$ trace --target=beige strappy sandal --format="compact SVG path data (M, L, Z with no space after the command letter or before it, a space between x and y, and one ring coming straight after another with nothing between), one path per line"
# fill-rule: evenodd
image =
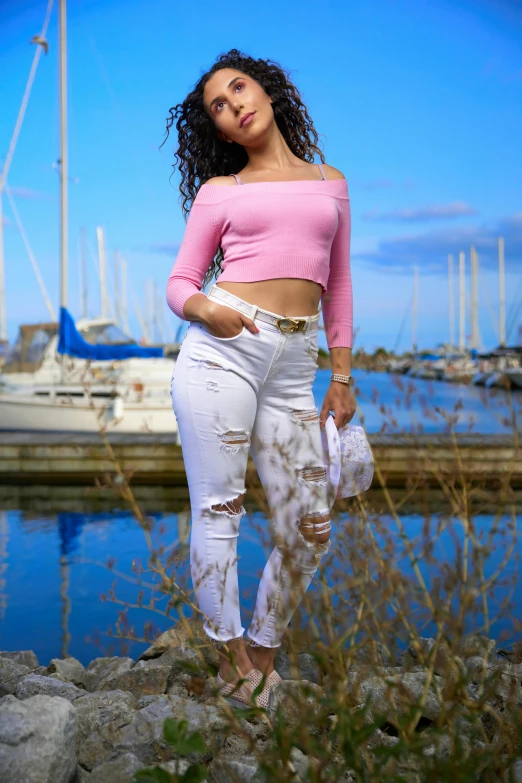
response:
M245 675L245 681L238 687L238 683L233 683L223 680L218 672L216 679L217 684L221 694L226 701L233 706L244 708L249 708L256 706L264 708L268 708L270 689L273 685L282 680L280 676L275 670L266 678L263 690L259 693L254 701L252 696L253 692L263 679L263 675L259 670L254 668Z

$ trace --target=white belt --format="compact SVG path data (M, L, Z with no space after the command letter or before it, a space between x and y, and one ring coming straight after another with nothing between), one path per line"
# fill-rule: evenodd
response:
M246 315L254 321L258 320L274 325L281 331L287 333L305 331L318 323L319 318L319 314L298 318L281 316L262 309L255 305L251 304L223 289L213 285L208 294L208 299L212 301L225 304L238 311Z

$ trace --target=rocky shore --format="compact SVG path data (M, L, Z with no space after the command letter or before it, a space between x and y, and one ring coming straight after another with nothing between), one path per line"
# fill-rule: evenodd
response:
M228 708L216 694L214 678L208 672L217 670L217 652L197 633L197 645L179 628L164 633L137 661L127 657L96 658L86 668L74 658L56 659L41 667L33 651L0 652L0 782L5 783L132 783L137 770L157 765L168 772L182 774L192 762L204 765L209 783L249 782L258 783L267 779L260 771L258 760L273 741L268 724L261 716L231 720ZM341 681L332 682L308 652L290 656L281 649L274 663L285 681L272 690L268 717L281 713L288 727L302 720L303 705L309 717L311 733L332 734L331 764L343 760L335 741L336 714L327 715L331 725L314 724L314 715L319 712L322 698L344 687L347 709L362 714L362 723L371 724L375 715L385 716L388 724L371 732L366 740L369 752L398 745L399 738L393 728L414 704L420 704L425 758L450 754L455 735L440 724L452 698L452 684L461 674L470 708L459 713L458 734L468 753L485 754L506 738L490 714L481 719L484 730L479 738L472 722L473 701L482 698L499 718L522 757L518 730L522 724L522 662L499 656L494 642L483 637L471 637L462 646L457 657L450 657L442 646L435 660L435 671L428 688L425 660L435 642L425 638L393 661L381 645L357 651ZM162 735L165 718L186 719L189 733L198 731L204 739L204 749L180 757ZM289 754L295 781L316 779L309 775L316 759L294 746ZM509 776L489 780L522 782L522 759L516 762L516 755L509 760ZM355 774L347 767L338 780L355 781ZM484 682L490 690L484 695Z

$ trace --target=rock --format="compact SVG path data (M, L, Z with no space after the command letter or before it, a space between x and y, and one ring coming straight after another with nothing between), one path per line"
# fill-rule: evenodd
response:
M163 694L166 690L171 668L168 662L161 664L161 658L156 661L140 661L132 668L106 676L100 684L99 690L118 690L131 692L136 698L149 695Z
M190 763L184 759L180 758L180 759L169 761L170 762L160 763L158 766L173 775L178 771L178 774L183 775L186 771L190 765Z
M482 679L492 673L494 667L485 662L483 657L479 656L472 656L464 659L463 663L467 674L474 679Z
M349 704L352 705L360 703L360 687L363 682L374 677L386 678L394 676L401 676L405 673L403 667L382 667L372 667L357 669L351 669L346 673L347 681L347 693L349 697ZM333 680L331 675L328 675L323 682L323 686L326 692L335 692L336 684Z
M494 667L490 665L488 669L500 673L517 677L522 681L522 664L513 664L507 661L503 661L495 666Z
M76 659L72 657L62 659L52 659L49 664L48 669L49 673L58 675L61 680L66 682L70 682L85 689L85 667Z
M36 695L44 695L53 697L57 696L66 699L71 702L84 695L85 691L78 688L71 683L35 674L32 674L25 677L18 685L16 692L17 699L24 700Z
M89 783L91 778L91 774L78 765L75 777L73 779L72 783Z
M117 757L113 760L104 763L94 768L88 779L89 783L134 783L134 777L136 772L144 768L143 764L134 754L129 752Z
M400 742L400 738L384 732L380 729L377 729L369 736L367 746L370 750L378 747L392 748Z
M459 656L462 658L469 658L475 656L480 656L492 663L496 663L496 646L495 641L480 635L474 635L464 639L459 648Z
M497 654L501 655L507 659L512 663L522 663L522 641L518 641L506 648L501 648L497 650Z
M347 655L352 661L352 665L357 666L361 664L379 666L390 666L392 662L387 648L382 643L372 640L366 640L364 646L357 648L353 651L350 650L346 651Z
M395 675L384 679L380 677L372 677L361 683L359 687L359 696L362 703L369 699L369 706L374 715L384 715L388 721L392 723L399 717L409 712L411 706L419 703L425 684L427 675L423 672L407 672L401 675ZM441 706L434 692L430 689L425 700L422 710L422 716L430 720L435 720L441 712Z
M118 729L131 722L135 714L136 700L132 694L121 691L108 691L97 693L89 693L74 701L77 714L77 739L79 762L83 765L82 748L83 743L94 731L98 731L109 722L114 729Z
M136 710L140 710L149 705L161 699L163 694L159 695L154 695L144 696L138 699L136 705Z
M166 691L168 695L174 698L185 700L193 695L197 695L201 696L205 699L204 695L208 678L204 677L199 678L193 675L185 673L181 673L169 679L169 684ZM194 683L196 679L198 684L197 693L194 689Z
M293 746L290 752L290 759L299 777L303 780L307 778L309 769L311 765L310 758L299 749Z
M423 749L423 755L428 756L432 756L438 758L448 758L451 753L453 753L454 747L453 738L447 734L434 733L433 738L429 745L426 745Z
M4 704L0 710L0 780L10 783L70 783L75 775L77 763L75 751L76 729L76 717L75 710L69 702L61 698L51 698L47 696L38 695L21 702Z
M435 640L431 638L420 637L411 642L408 650L413 659L424 669L428 668L426 663L435 644ZM454 657L446 644L440 644L437 650L434 661L434 673L446 677L453 677L454 671Z
M208 783L230 783L235 780L239 783L254 783L265 779L257 775L258 769L258 762L254 756L244 756L241 760L237 759L231 759L217 758L212 761L208 768Z
M134 662L131 658L117 657L97 658L90 662L84 674L85 686L88 690L92 692L104 689L105 680L128 670L133 666ZM115 688L108 688L109 691Z
M17 702L18 700L14 695L8 694L0 698L0 706L6 704L11 704Z
M226 738L221 753L221 757L232 758L242 758L245 756L250 754L252 749L252 735L249 722L241 718L241 729L249 736L239 736L238 734L232 733Z
M156 638L151 646L141 654L138 660L145 660L158 658L167 652L179 647L179 645L188 640L188 635L186 629L178 625L160 634L161 635Z
M17 663L25 666L32 670L39 667L39 662L35 653L30 650L25 651L15 651L11 652L5 651L0 652L0 657L10 659Z
M206 661L202 659L200 653L197 648L193 647L188 643L182 643L173 651L166 654L153 663L169 665L172 675L183 674L188 673L192 675L200 674L204 673L207 667Z
M97 764L111 760L117 755L132 753L138 757L143 764L151 764L173 759L175 755L174 751L166 742L163 736L163 725L166 718L186 719L188 723L188 733L198 730L202 733L207 745L207 751L202 754L194 754L188 757L188 761L193 762L209 761L224 742L224 733L227 723L225 719L217 708L190 702L182 702L164 695L135 713L130 723L122 727L107 723L91 734L82 744L80 755L82 765L90 770Z
M198 731L202 735L206 748L204 753L189 754L186 759L192 763L202 763L210 761L217 752L223 745L227 732L228 720L219 708L192 701L171 700L174 716L178 720L187 720L187 734Z
M511 711L514 709L518 711L522 705L522 679L520 675L513 673L506 673L502 670L497 670L495 679L491 682L491 688L495 694L501 701L504 708L508 707Z
M518 759L514 762L506 773L504 779L505 783L522 783L522 758Z
M8 658L0 658L0 696L8 695L9 694L14 695L20 682L22 677L26 676L30 671L28 667Z
M302 680L284 680L273 687L270 691L268 710L269 716L274 717L277 711L281 710L285 721L293 725L301 722L303 713L310 715L311 719L320 712L321 708L319 703L323 696L323 689L316 684ZM315 734L318 730L318 726L310 727Z
M274 666L282 678L286 680L296 680L303 679L318 684L322 681L322 677L320 668L312 655L305 653L300 653L294 658L280 650L276 656L274 662Z
M193 647L196 651L201 650L207 664L215 665L219 665L219 656L215 647L208 641L207 636L203 629L203 621L198 618L191 618L185 627L181 622L160 635L147 650L142 653L138 660L145 660L154 659L168 653L174 652L183 644ZM192 640L193 645L189 644Z

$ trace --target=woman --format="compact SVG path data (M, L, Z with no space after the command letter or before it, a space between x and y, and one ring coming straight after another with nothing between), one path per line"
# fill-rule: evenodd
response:
M244 705L265 675L265 685L256 703L266 707L270 687L281 679L274 669L274 658L288 624L330 545L330 507L320 428L332 410L338 429L350 421L356 409L351 387L352 308L350 266L350 208L346 178L332 165L312 164L318 136L298 92L281 67L271 61L255 60L234 49L220 56L183 102L170 111L166 134L175 122L180 141L176 156L182 176L183 209L192 204L183 239L167 285L167 302L176 315L191 322L174 370L171 393L185 461L192 511L190 553L192 578L198 605L205 618L204 630L221 655L217 681L223 695ZM262 575L253 617L245 639L240 615L236 547L242 515L246 464L250 450L270 506L276 543ZM332 379L319 416L311 389L316 371L319 306L321 301L333 369ZM201 293L202 285L218 275L208 295Z

